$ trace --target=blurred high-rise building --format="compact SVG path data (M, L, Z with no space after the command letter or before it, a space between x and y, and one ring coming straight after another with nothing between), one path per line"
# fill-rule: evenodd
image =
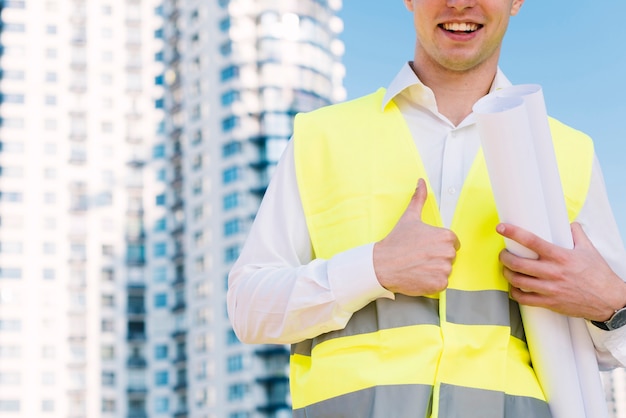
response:
M41 0L5 0L1 1L0 161L0 417L108 417L133 416L133 411L145 411L148 382L144 301L146 284L151 278L145 268L145 203L152 199L146 187L148 152L155 139L159 117L154 108L154 76L158 69L153 56L160 42L153 33L162 23L151 0Z
M0 416L9 418L184 417L245 418L290 416L287 377L288 350L282 346L247 346L240 344L229 326L225 306L226 275L239 250L274 167L291 132L294 114L343 99L342 20L337 16L342 0L41 0L1 0L0 8Z
M626 417L626 369L617 369L611 372L606 372L602 374L608 406L610 418L622 418Z
M162 68L163 97L158 99L163 116L156 153L164 158L152 162L156 172L164 172L155 192L159 204L146 213L150 228L159 232L150 233L148 270L154 279L147 290L149 362L149 393L151 416L248 418L291 416L288 392L288 349L281 346L246 346L239 343L230 326L226 313L225 298L227 274L239 251L274 168L292 131L292 119L297 112L310 110L344 98L343 81L344 69L340 61L344 46L338 38L343 22L337 15L342 3L336 0L240 0L181 1L164 1L160 10L165 22L159 35L163 42L163 50L159 52Z

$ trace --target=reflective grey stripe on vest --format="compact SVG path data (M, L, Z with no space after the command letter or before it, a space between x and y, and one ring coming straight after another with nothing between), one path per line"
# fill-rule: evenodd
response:
M439 300L425 297L411 297L398 294L395 300L382 299L372 302L354 314L344 329L323 334L313 339L292 345L292 354L298 354L310 356L312 348L316 345L330 339L367 333L375 332L379 330L422 324L439 325ZM512 335L522 341L526 341L518 304L509 298L507 292L497 291L477 291L473 292L447 289L447 321L455 323L469 325L495 325L510 326Z
M388 386L379 386L358 391L327 400L293 411L293 418L396 418L430 417L431 411L432 387L424 385L390 385Z
M424 385L394 385L369 388L324 401L293 411L293 418L430 418L431 412L432 388ZM438 418L552 418L549 407L544 401L529 397L515 396L492 391L442 384Z
M487 325L506 326L511 328L511 335L525 342L525 336L518 304L509 298L508 292L494 290L472 291L464 291L453 289L446 289L447 307L447 321L453 323L464 325Z
M446 384L441 384L440 393L439 413L438 418L450 418L454 417L473 418L552 418L548 404L541 400L530 397L508 395L500 392L466 387L462 387Z
M439 325L439 300L425 297L411 297L403 295L396 295L396 300L382 299L372 302L354 314L344 329L323 334L311 340L299 343L292 347L292 354L300 354L309 356L313 347L318 344L331 339L374 332L384 329L388 329L419 324L426 324Z

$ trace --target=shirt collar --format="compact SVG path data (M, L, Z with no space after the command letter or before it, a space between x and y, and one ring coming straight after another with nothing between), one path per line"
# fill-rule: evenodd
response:
M409 94L411 99L417 103L427 108L436 107L435 99L432 90L421 82L413 70L411 66L410 62L406 62L389 85L384 96L382 103L382 110L397 96L401 94ZM499 67L489 92L499 89L510 86L511 82L508 80ZM413 85L417 88L410 89Z

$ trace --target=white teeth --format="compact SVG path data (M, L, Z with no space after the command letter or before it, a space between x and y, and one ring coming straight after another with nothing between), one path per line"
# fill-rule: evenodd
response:
M444 23L443 26L444 29L449 31L462 32L472 32L478 29L478 24L472 23L458 23L454 22L456 23Z

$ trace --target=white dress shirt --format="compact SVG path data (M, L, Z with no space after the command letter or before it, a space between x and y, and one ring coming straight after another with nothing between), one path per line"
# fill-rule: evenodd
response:
M326 332L344 328L352 314L378 298L394 298L393 294L381 286L376 277L373 265L373 242L336 255L330 259L313 259L310 239L299 195L294 164L293 142L290 141L276 169L242 251L229 276L228 313L236 333L243 342L289 344L312 338ZM463 183L476 155L480 142L473 114L468 115L457 127L439 112L433 92L418 79L409 64L405 64L387 89L383 106L393 99L406 120L424 165L445 226L449 228ZM588 236L615 272L626 279L626 254L606 194L604 182L598 161L594 158L589 194L578 218ZM589 324L601 367L626 366L626 327L609 333ZM511 85L499 69L491 90Z

